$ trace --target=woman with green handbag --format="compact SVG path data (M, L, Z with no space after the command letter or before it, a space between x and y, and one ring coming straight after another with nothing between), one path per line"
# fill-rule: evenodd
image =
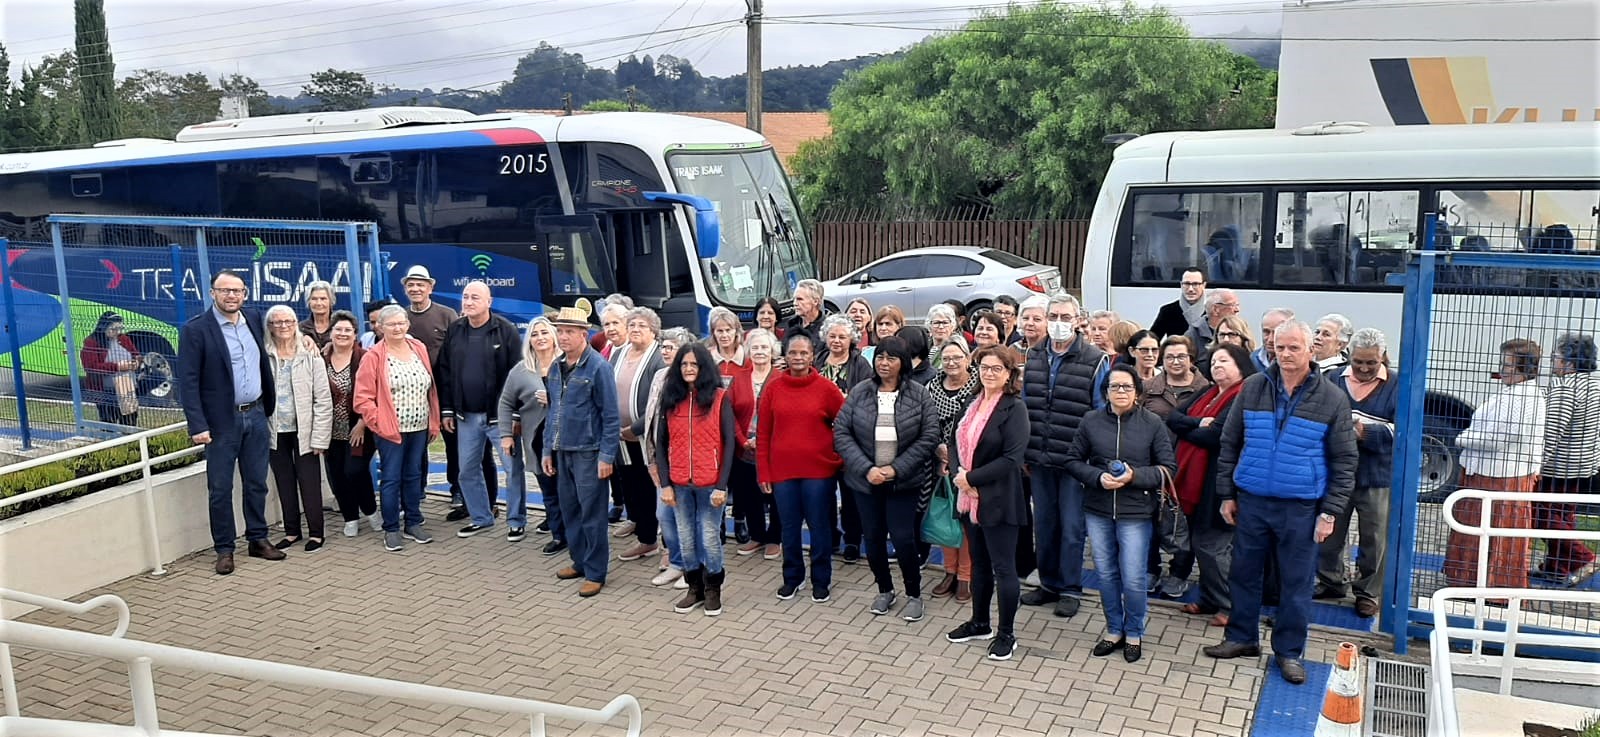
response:
M937 486L923 523L924 541L941 545L945 577L932 590L933 597L955 596L957 601L966 602L971 600L972 563L970 546L954 516L954 488L948 472L949 442L958 420L978 387L977 379L969 367L969 350L966 342L958 337L941 345L938 360L942 376L940 381L931 382L928 388L939 413L941 443L937 450L940 468L934 482Z

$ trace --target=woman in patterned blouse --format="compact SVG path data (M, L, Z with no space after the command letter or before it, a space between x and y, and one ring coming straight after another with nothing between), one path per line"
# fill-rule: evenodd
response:
M347 538L357 536L362 518L368 522L373 532L381 532L381 523L377 517L375 489L368 464L373 455L373 444L366 431L366 423L352 411L355 378L366 352L357 343L358 324L355 316L346 310L332 312L328 329L329 343L322 350L327 369L333 402L332 440L323 457L327 478L345 523L342 531Z
M408 335L410 323L406 308L391 304L379 312L379 328L383 337L357 371L353 408L375 437L381 464L380 496L385 548L392 552L403 549L402 535L422 545L434 541L424 528L420 505L423 491L422 460L429 442L439 434L439 405L426 346ZM400 518L404 509L404 526Z

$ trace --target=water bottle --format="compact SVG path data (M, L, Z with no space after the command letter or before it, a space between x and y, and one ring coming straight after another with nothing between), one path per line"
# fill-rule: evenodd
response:
M1113 460L1109 465L1108 469L1110 474L1114 477L1119 478L1126 473L1127 467L1125 463L1119 460Z

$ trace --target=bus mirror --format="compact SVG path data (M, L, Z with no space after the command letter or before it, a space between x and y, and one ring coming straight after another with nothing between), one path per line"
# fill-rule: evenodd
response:
M697 256L701 259L709 259L716 258L720 249L720 217L713 202L706 198L689 194L654 191L642 192L644 198L650 201L680 204L693 208L695 216Z

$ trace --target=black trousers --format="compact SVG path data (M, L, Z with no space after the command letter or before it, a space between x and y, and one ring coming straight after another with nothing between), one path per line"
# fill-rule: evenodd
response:
M457 433L441 429L440 435L445 447L447 479L451 494L452 504L458 506L462 504L459 482L459 453ZM491 443L485 442L482 463L489 505L491 509L498 498L498 478L495 458L496 450ZM425 452L421 462L424 491L428 485L429 457Z
M835 552L841 550L843 545L860 546L863 534L863 524L856 499L853 492L849 490L842 480L837 479L840 492L840 503L837 510L838 519L835 531L836 543L834 547Z
M352 455L348 440L333 439L322 457L329 485L334 495L340 512L345 522L355 521L364 515L369 516L376 513L376 498L369 467L370 456ZM367 443L376 442L370 436Z
M635 535L640 543L649 545L657 543L659 523L656 513L656 489L642 460L644 456L640 444L636 442L622 441L625 447L620 454L611 479L614 497L620 489L629 520L635 523ZM639 463L622 463L623 459L641 459Z
M865 552L879 592L892 592L894 588L888 559L887 542L893 540L907 596L913 598L920 597L921 569L918 553L917 506L918 496L916 491L875 490L866 492L846 491L846 495L854 496L860 515Z
M752 463L736 459L730 475L730 491L733 497L736 519L746 522L753 541L765 544L781 544L781 526L775 494L762 494L759 487L756 466Z
M1031 484L1030 477L1024 473L1023 483L1028 521L1019 528L1019 536L1013 547L1014 551L1014 568L1018 578L1024 578L1037 570L1037 558L1034 542L1035 537L1033 527ZM974 558L974 571L977 570L976 558Z
M276 481L277 492L283 512L286 537L299 538L302 534L301 518L303 505L310 538L324 539L324 520L321 491L321 471L315 454L299 454L297 432L277 433L277 446L269 454L269 466Z
M1020 534L1022 527L1007 525L981 526L972 524L969 520L963 520L963 527L970 545L972 560L972 621L980 623L990 622L990 600L998 588L999 620L997 630L998 634L1014 634L1014 624L1020 597L1020 584L1016 569L1012 566L1019 540L1027 537Z

